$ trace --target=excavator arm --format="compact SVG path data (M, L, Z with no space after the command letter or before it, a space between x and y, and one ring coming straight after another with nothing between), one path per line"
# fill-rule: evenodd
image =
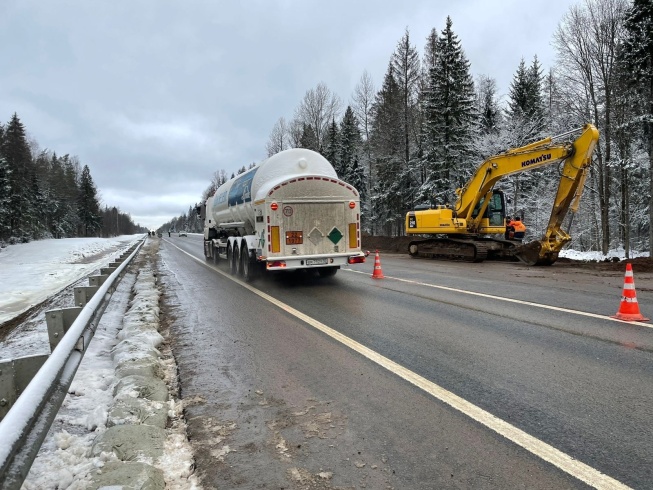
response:
M573 143L574 151L572 155L565 160L551 214L545 233L541 240L532 242L521 247L517 251L517 256L526 263L537 265L550 265L555 262L561 249L571 238L562 228L563 221L570 210L575 213L578 208L593 153L599 139L599 132L593 125L588 124L583 128L583 132Z

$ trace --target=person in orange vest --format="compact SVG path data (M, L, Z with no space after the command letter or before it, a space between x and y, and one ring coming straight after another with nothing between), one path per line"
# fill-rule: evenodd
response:
M505 220L506 222L505 240L513 239L514 235L514 228L512 225L512 219L510 216L506 216Z
M520 241L524 238L526 227L521 220L519 216L517 216L510 222L510 226L514 229L513 238Z

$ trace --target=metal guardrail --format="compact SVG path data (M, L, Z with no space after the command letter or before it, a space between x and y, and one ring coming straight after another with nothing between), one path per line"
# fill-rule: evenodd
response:
M89 277L89 287L78 287L74 289L75 307L45 312L52 354L0 361L0 417L4 416L0 422L0 487L4 490L19 490L65 398L86 350L94 334L101 317L108 304L117 284L124 274L128 264L137 254L145 241L141 240L107 268L101 269L101 275Z

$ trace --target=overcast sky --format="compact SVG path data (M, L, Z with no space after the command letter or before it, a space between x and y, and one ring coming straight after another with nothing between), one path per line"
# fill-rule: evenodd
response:
M216 170L225 169L228 174L266 157L265 146L274 123L282 116L289 120L306 91L323 82L347 104L365 69L379 88L391 57L406 28L421 56L427 34L435 27L440 33L449 14L475 76L482 74L496 79L500 96L505 94L522 57L529 65L536 54L545 70L552 66L556 55L551 45L552 35L570 6L586 0L492 0L332 1L122 0L0 0L0 120L5 124L16 111L31 136L43 148L78 156L82 164L88 164L104 205L119 207L141 225L153 228L187 211L201 196Z

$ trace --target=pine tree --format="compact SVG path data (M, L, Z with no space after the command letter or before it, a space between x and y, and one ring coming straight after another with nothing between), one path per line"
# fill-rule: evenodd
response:
M308 149L315 151L319 151L319 145L317 137L313 128L311 125L303 124L303 131L300 140L300 147Z
M339 160L343 172L340 178L353 185L359 192L363 200L366 195L364 169L360 164L362 145L362 140L357 119L351 106L347 106L340 128Z
M477 86L477 109L479 116L479 127L481 134L497 134L501 115L496 92L496 81L489 77L480 75Z
M9 218L10 234L18 239L29 240L29 231L23 219L23 215L30 205L29 194L32 159L24 127L15 112L4 130L1 153L10 169L10 187Z
M411 144L410 140L411 134L415 133L413 125L416 114L416 103L418 84L420 77L420 62L418 53L414 46L411 44L408 30L406 29L405 34L399 42L392 58L392 62L401 98L401 107L403 142L402 140L403 150L404 164L408 166L411 156Z
M529 74L524 59L522 58L516 72L510 85L509 94L508 110L507 113L509 117L513 118L526 116L529 111L529 94L530 90L529 85Z
M406 186L403 162L403 135L401 121L401 105L402 101L400 88L396 81L392 64L390 64L384 78L383 86L377 94L373 106L373 119L370 136L370 142L374 161L373 168L376 175L373 193L373 208L370 218L371 223L375 226L384 225L386 234L393 235L403 232L403 216L407 208Z
M97 197L97 190L91 176L89 168L86 164L83 168L80 180L79 191L77 202L77 207L79 215L79 221L83 231L83 236L87 237L94 236L101 227L101 218L99 208L99 203Z
M339 159L338 150L340 142L340 138L338 126L334 118L332 121L327 130L324 142L322 154L332 165L336 171L337 175L343 180L344 171L343 167Z
M460 41L452 29L452 20L448 16L445 28L438 39L435 64L430 68L426 84L423 105L423 132L424 163L428 170L428 177L420 190L420 199L435 198L448 203L453 196L453 191L467 180L475 168L469 162L472 156L473 128L476 116L474 85L469 69L470 65L463 52Z

